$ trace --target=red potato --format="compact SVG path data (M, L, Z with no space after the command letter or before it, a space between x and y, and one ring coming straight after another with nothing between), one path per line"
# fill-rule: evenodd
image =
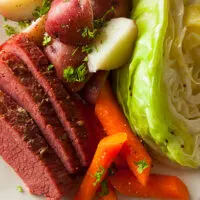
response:
M115 11L110 13L107 17L107 19L114 17L128 17L130 13L131 9L131 1L129 0L92 0L93 10L94 14L94 18L97 19L101 18L101 17L105 16L105 13L112 8L112 5L115 9Z
M58 78L64 82L68 88L69 89L72 91L78 91L83 88L83 87L85 84L85 82L79 82L67 83L63 76L64 69L65 69L69 66L71 66L75 68L82 64L83 60L86 56L87 54L82 52L81 48L77 48L76 46L67 45L63 43L62 43L58 40L55 39L51 41L53 42L45 48L45 52L48 58L53 65L54 65Z
M47 19L45 26L46 31L50 36L55 38L59 38L60 41L66 44L75 45L84 45L90 42L91 39L87 38L89 37L83 37L83 31L86 27L90 30L94 29L93 28L93 12L91 2L91 0L54 0L51 6L50 10L48 14Z
M98 71L98 72L94 74L84 87L82 91L81 90L81 95L86 101L87 102L91 104L95 105L98 97L103 86L108 76L109 72L105 71Z

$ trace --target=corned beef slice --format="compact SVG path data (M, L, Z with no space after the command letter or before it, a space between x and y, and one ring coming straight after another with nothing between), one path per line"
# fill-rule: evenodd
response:
M44 136L48 142L55 151L65 166L69 173L75 173L79 168L79 161L73 148L59 120L56 116L56 114L50 102L46 93L37 81L36 81L27 67L20 59L11 53L0 51L0 89L4 91L14 98L17 102L29 112L39 127Z
M11 166L27 185L31 193L37 195L43 195L50 198L55 199L59 199L69 191L72 185L72 181L68 175L63 165L60 161L57 156L40 135L40 131L33 120L27 112L21 107L9 96L1 91L0 92L0 154L7 163Z
M33 75L41 85L49 96L51 102L58 116L74 146L80 159L83 166L86 167L89 165L92 158L96 149L99 139L94 129L89 128L89 123L82 111L87 112L87 107L80 99L73 96L66 90L60 81L56 76L55 70L48 71L48 67L49 63L43 52L31 41L28 38L25 34L19 34L9 40L4 44L3 49L7 51L11 52L21 58L26 64ZM92 121L89 122L92 123Z

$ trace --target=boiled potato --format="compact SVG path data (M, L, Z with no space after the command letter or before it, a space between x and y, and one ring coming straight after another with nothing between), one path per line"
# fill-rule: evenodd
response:
M42 5L42 0L0 0L0 14L9 19L14 20L12 21L28 20L33 18L32 14L35 8Z
M118 68L128 63L129 60L133 52L134 44L135 39L136 41L138 31L137 27L134 21L130 19L126 18L115 18L108 22L96 39L96 40L93 45L95 47L92 52L88 55L88 64L89 72L96 72L99 70L110 70Z

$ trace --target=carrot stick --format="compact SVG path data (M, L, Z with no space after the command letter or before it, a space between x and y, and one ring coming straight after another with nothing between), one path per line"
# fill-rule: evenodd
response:
M99 198L99 200L117 200L117 198L118 200L117 195L112 186L108 186L108 193L105 195Z
M150 175L148 183L146 186L142 186L137 180L130 170L120 170L113 176L109 177L110 182L117 191L124 195L137 197L150 198L170 199L189 200L189 193L187 188L183 182L178 178L174 176L158 175Z
M128 134L127 135L128 139L123 148L122 153L126 160L130 168L133 172L137 178L139 182L143 185L146 185L147 183L150 172L152 160L141 143L137 137L132 131L126 118L121 110L119 105L114 97L110 86L108 82L106 82L97 100L97 102L95 108L95 112L96 114L103 126L105 131L108 135L112 135L120 132L124 132Z
M101 183L104 179L110 166L115 158L119 153L124 143L127 139L127 135L124 133L120 133L110 136L108 136L101 140L97 148L96 152L94 156L91 164L89 168L77 193L74 199L77 200L92 200L95 195L95 194Z

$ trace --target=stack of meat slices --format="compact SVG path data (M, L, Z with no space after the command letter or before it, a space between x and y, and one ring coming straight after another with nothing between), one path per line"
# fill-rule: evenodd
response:
M72 183L71 175L77 174L85 169L90 163L98 143L103 135L103 131L96 131L100 125L94 114L92 109L86 105L78 96L68 92L56 76L54 69L48 70L49 62L41 50L28 38L26 34L17 34L0 47L0 139L0 154L4 159L19 175L27 185L32 193L38 195L43 195L52 199L59 199L68 192Z

